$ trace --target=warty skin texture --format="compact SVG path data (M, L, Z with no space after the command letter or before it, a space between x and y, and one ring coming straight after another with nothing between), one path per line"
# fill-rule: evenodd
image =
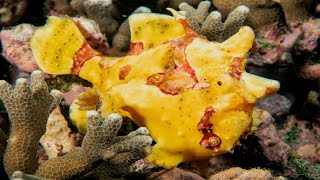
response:
M251 28L247 27L240 28L239 32L222 42L211 42L197 34L189 25L184 16L172 10L175 17L164 15L148 13L133 14L129 19L131 34L131 49L126 57L112 57L97 55L86 43L79 31L68 18L50 17L48 23L36 31L32 39L31 44L37 63L45 72L55 74L76 74L92 83L94 89L100 94L100 101L98 111L105 117L112 113L118 113L132 118L138 125L147 127L151 136L157 143L153 148L151 153L145 160L167 168L175 166L182 162L209 158L213 156L228 152L238 143L239 138L246 135L253 127L257 125L254 108L256 100L276 92L279 88L279 82L251 75L244 70L246 53L251 49L254 38L254 34ZM79 107L70 108L73 121L85 122L84 115L88 110L81 111ZM65 29L58 33L53 29ZM53 34L56 34L56 40L52 40ZM60 57L56 58L58 52ZM74 36L70 37L71 32Z

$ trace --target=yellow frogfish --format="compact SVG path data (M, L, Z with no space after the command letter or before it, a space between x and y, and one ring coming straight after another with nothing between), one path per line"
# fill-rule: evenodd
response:
M147 161L166 168L175 166L182 162L205 159L217 155L231 151L239 142L239 138L243 137L251 131L257 123L255 117L255 103L258 98L265 97L279 90L279 82L256 76L245 72L246 54L252 47L254 39L254 33L250 27L243 27L234 35L222 43L209 41L193 31L184 17L172 9L174 16L149 13L135 14L129 17L129 21L131 33L131 48L128 54L122 57L112 57L104 56L90 47L77 27L69 17L49 17L46 25L37 29L31 40L31 47L36 62L43 71L50 74L75 74L92 83L93 89L99 96L98 110L104 118L111 113L116 113L132 118L134 122L141 126L147 127L156 144L152 147L152 153L146 157ZM81 132L85 131L86 123L85 114L88 109L83 109L76 103L71 106L71 119Z

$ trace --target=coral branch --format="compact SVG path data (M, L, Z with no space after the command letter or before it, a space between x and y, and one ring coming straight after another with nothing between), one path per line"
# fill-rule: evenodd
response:
M23 178L30 179L39 179L43 178L50 179L64 179L73 177L77 175L81 175L91 170L93 163L103 159L105 160L104 165L110 169L109 173L114 172L117 176L121 176L125 172L129 171L129 165L135 161L147 155L147 153L143 148L151 145L152 140L148 133L147 129L141 128L131 133L127 136L115 137L122 124L122 116L115 114L111 114L105 119L101 117L97 111L90 111L87 113L88 127L87 133L83 141L82 146L74 149L65 155L42 162L38 168L36 155L40 137L45 133L47 120L50 113L60 102L62 95L61 91L53 90L49 95L47 86L44 80L42 72L38 71L34 71L31 75L30 83L25 79L18 79L14 89L6 81L0 81L0 96L6 107L10 117L12 126L12 130L4 160L5 168L8 175L15 179Z
M228 16L228 17L224 23L222 23L221 19L221 15L218 11L211 12L208 16L208 11L211 5L209 1L204 1L199 4L198 9L195 9L191 6L186 3L180 4L179 9L186 11L186 16L187 20L195 31L208 38L208 40L221 42L227 39L239 31L240 28L243 24L249 12L249 8L245 6L240 6L233 10Z
M10 135L4 161L5 168L9 176L15 171L19 170L30 174L34 173L37 167L36 151L38 146L39 140L46 130L46 125L47 119L51 111L59 104L62 97L61 91L53 90L49 95L48 88L44 80L42 72L38 71L34 71L31 76L30 86L27 80L22 78L17 80L15 88L13 89L10 84L4 81L0 81L0 98L3 100L10 117L11 123L11 135Z
M139 134L139 128L136 136L127 136L115 137L122 124L122 117L117 114L111 114L105 119L101 118L98 112L94 111L89 111L87 114L87 119L88 123L86 136L84 138L83 143L81 148L77 148L64 156L46 161L41 164L35 175L41 177L52 179L61 179L70 178L76 175L80 175L90 170L94 162L96 162L101 159L107 160L100 166L105 166L109 169L108 174L113 172L122 166L121 174L117 174L118 176L129 170L128 166L135 161L147 155L147 153L142 153L145 146L151 146L152 140L148 135L148 131L143 134ZM123 168L126 167L126 170Z

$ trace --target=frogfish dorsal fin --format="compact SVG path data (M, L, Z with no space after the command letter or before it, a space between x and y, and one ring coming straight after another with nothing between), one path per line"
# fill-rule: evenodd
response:
M45 26L39 28L35 31L31 40L31 46L32 52L36 62L41 69L45 72L51 74L76 74L78 73L73 73L74 69L78 69L85 59L84 57L89 54L96 54L94 50L87 44L85 39L76 25L71 18L67 17L62 17L50 16Z
M142 13L138 14L134 14L129 17L129 21L131 33L131 43L133 44L142 43L144 50L150 49L157 46L169 41L180 38L186 35L186 31L182 24L176 21L174 17L166 15L149 13Z

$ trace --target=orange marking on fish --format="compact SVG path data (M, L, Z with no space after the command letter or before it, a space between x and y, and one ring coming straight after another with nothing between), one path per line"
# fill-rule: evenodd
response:
M80 50L74 55L73 60L73 67L71 69L71 74L75 74L78 75L84 63L88 60L95 56L98 56L102 54L96 51L86 42L84 42L84 43Z

